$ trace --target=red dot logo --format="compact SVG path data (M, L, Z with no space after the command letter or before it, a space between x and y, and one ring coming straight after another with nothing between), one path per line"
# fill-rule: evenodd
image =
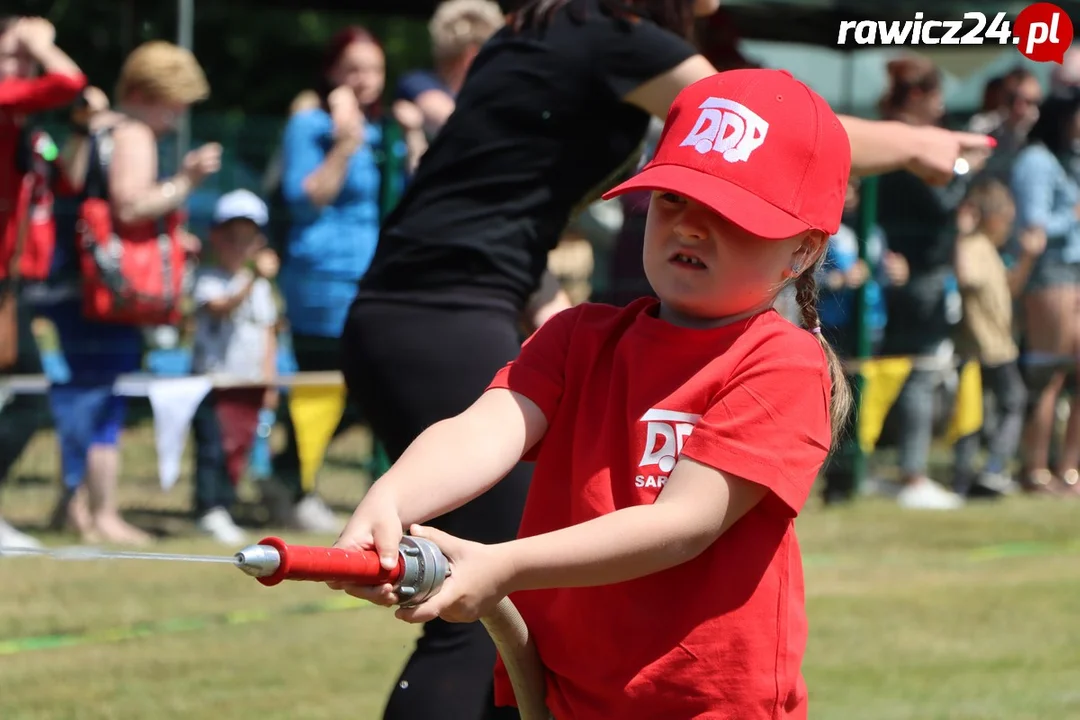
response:
M1062 64L1065 53L1071 45L1073 38L1073 26L1070 18L1060 7L1051 3L1039 2L1026 7L1018 14L1013 29L1014 41L1023 56L1037 62L1054 62Z

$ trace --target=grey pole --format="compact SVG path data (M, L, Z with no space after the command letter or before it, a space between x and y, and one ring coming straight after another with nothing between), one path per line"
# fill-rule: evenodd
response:
M177 0L177 25L178 29L177 44L181 47L189 50L193 49L194 22L195 10L195 0ZM190 112L185 112L179 124L176 149L178 154L176 158L177 170L181 167L184 156L190 148L191 140Z

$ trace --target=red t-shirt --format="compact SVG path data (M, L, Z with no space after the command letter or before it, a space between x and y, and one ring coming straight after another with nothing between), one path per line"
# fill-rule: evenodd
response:
M41 280L48 271L55 229L52 214L53 190L36 182L29 188L14 162L23 125L31 114L61 107L74 101L88 82L83 74L72 75L47 73L35 78L8 78L0 82L0 279L6 278L17 243L17 229L25 212L32 212L20 266L23 276Z
M531 536L571 526L625 507L655 502L677 457L684 456L770 488L769 495L698 557L679 566L632 581L601 587L525 591L511 596L531 631L548 674L547 704L557 720L691 720L805 719L808 698L800 670L807 634L802 566L793 524L827 455L830 440L829 399L831 388L826 360L817 339L771 310L727 327L705 330L680 328L657 318L658 301L646 297L623 309L589 303L558 314L526 342L518 358L498 373L490 388L507 388L528 397L541 408L550 422L546 435L527 456L537 461L519 535ZM501 662L495 667L498 704L513 704L512 689Z

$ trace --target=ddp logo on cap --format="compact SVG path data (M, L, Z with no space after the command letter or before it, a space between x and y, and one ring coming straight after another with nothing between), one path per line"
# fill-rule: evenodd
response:
M658 190L672 192L697 201L751 233L768 239L784 239L814 228L833 235L840 226L851 162L850 142L837 116L819 95L785 71L752 69L722 72L685 87L671 106L655 156L638 175L605 194L606 199L635 190Z
M748 108L731 100L709 97L699 106L700 112L693 128L679 146L693 146L699 153L720 152L725 160L732 162L748 160L751 152L762 145L768 131L768 123Z

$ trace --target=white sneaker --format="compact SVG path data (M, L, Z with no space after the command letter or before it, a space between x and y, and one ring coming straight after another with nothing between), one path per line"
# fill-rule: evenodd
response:
M897 496L898 503L901 507L909 509L938 510L952 510L960 508L965 504L963 498L929 479L925 478L902 488Z
M209 535L222 544L233 546L243 546L247 541L247 536L235 523L229 512L220 506L207 512L198 519L196 526L202 532Z
M0 548L5 547L27 549L39 549L43 548L42 543L30 536L17 530L2 519L0 519Z
M295 506L294 513L295 522L299 529L309 532L318 533L335 534L340 532L344 527L344 523L338 519L321 498L313 494L305 497Z

